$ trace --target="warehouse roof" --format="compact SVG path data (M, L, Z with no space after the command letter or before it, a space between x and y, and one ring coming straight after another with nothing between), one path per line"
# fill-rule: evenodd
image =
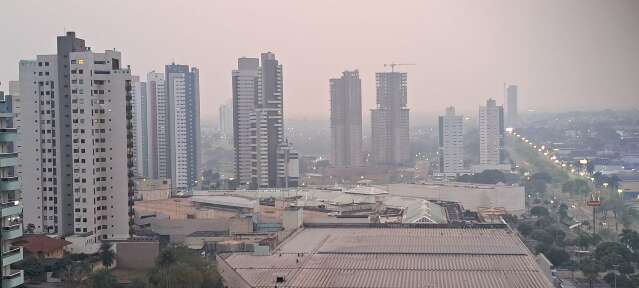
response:
M380 225L345 224L341 225L315 225L305 228L285 241L269 256L255 256L249 253L222 254L219 258L224 267L230 267L233 271L222 271L223 277L232 274L229 279L241 278L252 287L312 287L542 287L553 287L537 265L533 257L517 236L502 226L478 226L488 228L464 228L441 225Z

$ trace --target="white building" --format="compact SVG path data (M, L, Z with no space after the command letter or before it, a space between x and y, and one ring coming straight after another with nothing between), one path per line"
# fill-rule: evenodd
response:
M149 126L149 177L153 179L164 178L169 178L169 156L168 113L168 101L166 93L166 89L165 74L152 71L147 74L147 89Z
M371 110L371 122L372 130L371 151L372 161L377 164L390 165L399 165L406 164L410 159L409 130L409 110L407 107L407 73L395 72L385 72L381 73L376 73L377 108Z
M166 93L168 101L168 115L169 156L169 173L174 193L183 193L189 191L196 185L199 174L200 151L199 96L199 72L197 68L186 65L180 65L173 63L166 66Z
M134 196L128 175L133 173L132 154L127 153L128 148L133 148L132 125L132 98L130 69L121 67L121 52L108 50L103 53L95 53L84 46L84 40L76 38L74 32L69 32L64 36L58 37L58 55L38 55L36 60L24 60L20 62L20 83L21 111L19 116L23 131L18 137L22 179L30 179L25 184L24 207L24 225L33 225L34 232L67 236L67 240L72 242L72 249L89 252L99 245L98 239L125 239L129 237L129 199Z
M488 99L485 106L480 106L479 111L479 124L480 146L480 166L502 164L503 159L504 133L503 108L502 106L497 106L496 101L492 99Z
M148 107L146 82L140 81L140 76L132 76L132 80L131 84L132 88L133 114L133 142L134 140L133 156L135 163L134 170L135 176L149 177L149 166L148 127Z
M331 154L330 161L333 166L342 167L355 167L363 165L361 148L362 144L362 118L361 95L361 83L358 70L352 71L344 71L341 78L334 79L330 79L331 130Z
M238 69L232 72L234 127L235 172L240 184L253 189L263 187L280 187L297 186L299 179L299 167L298 160L299 156L285 140L283 121L283 80L282 67L273 53L268 52L261 55L261 60L256 58L238 58Z
M463 125L463 115L456 115L454 107L448 107L444 116L439 116L439 149L440 171L446 175L456 176L465 171L464 166Z

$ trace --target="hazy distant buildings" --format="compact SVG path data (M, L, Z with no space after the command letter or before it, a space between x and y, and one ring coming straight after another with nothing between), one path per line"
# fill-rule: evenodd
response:
M351 167L362 166L362 157L361 153L362 137L361 81L359 77L359 72L356 70L352 71L344 71L342 77L337 79L330 79L331 130L331 152L330 161L333 166L342 167Z
M460 173L464 172L464 161L463 128L463 115L456 115L454 107L448 107L444 116L439 116L439 148L440 172L446 175L454 176Z
M19 117L23 131L18 138L21 164L20 177L29 181L24 181L23 191L30 192L24 194L24 226L33 225L34 232L60 235L71 241L74 251L85 251L98 247L98 239L123 239L129 237L129 205L133 195L128 175L132 175L132 153L128 153L133 147L132 117L133 113L132 77L128 68L122 68L121 52L108 50L103 53L95 53L85 46L84 40L75 37L75 33L69 32L57 39L57 55L38 55L35 60L20 60L20 86L21 110Z
M506 116L505 123L506 127L514 128L518 128L519 123L518 108L518 86L514 85L507 86L505 91L506 95Z
M218 129L225 137L232 138L233 132L233 110L232 103L226 103L219 106L218 111L218 117L219 115L218 124Z
M253 58L238 58L238 69L232 72L234 145L235 155L235 174L240 184L253 189L263 187L282 187L297 186L299 179L299 156L286 141L284 133L283 116L283 81L282 66L271 52L261 54L261 59Z
M191 68L187 65L178 65L174 63L166 66L166 93L168 101L168 118L169 160L170 164L169 168L171 181L175 193L186 192L196 185L199 173L200 149L200 141L199 72L197 68Z
M494 165L501 164L503 160L504 134L503 107L496 105L496 101L492 99L488 99L485 106L480 106L479 111L479 123L480 145L480 165Z
M371 110L372 139L371 142L372 161L377 164L392 165L397 165L404 164L410 160L409 133L409 109L406 107L407 103L407 73L395 72L385 72L381 73L376 73L377 107Z

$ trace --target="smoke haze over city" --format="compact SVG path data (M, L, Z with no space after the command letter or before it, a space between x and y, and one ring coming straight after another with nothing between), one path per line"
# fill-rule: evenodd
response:
M252 56L264 51L274 51L284 66L285 117L329 117L328 79L337 77L345 70L359 69L362 81L362 106L365 120L369 120L368 111L375 106L375 72L389 71L385 63L413 63L417 65L396 67L398 71L408 72L408 106L414 111L411 117L443 111L444 107L454 104L460 112L474 115L477 107L490 97L503 102L503 83L516 83L520 90L520 110L556 111L611 108L638 108L639 82L639 1L316 1L268 1L2 1L1 8L0 29L3 39L0 49L0 63L9 69L0 69L0 81L17 80L17 59L27 59L38 53L55 53L55 41L41 41L72 30L91 39L91 45L98 51L115 48L124 53L124 62L131 65L134 73L143 74L154 69L161 72L163 63L178 62L200 67L202 107L216 107L231 98L230 73L240 56ZM202 108L202 119L216 119L217 109ZM121 7L115 12L103 13L96 8L104 5Z

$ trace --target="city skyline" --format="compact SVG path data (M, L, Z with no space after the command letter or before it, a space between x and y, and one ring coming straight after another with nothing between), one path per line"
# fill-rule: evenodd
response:
M144 75L145 71L162 70L160 64L174 61L201 67L202 105L216 107L232 95L226 76L237 58L266 50L274 51L288 66L289 75L284 88L289 96L285 104L287 117L329 118L329 104L324 100L328 90L324 82L338 71L357 68L361 73L363 108L374 104L374 73L383 69L383 63L400 62L417 63L415 67L402 67L402 71L411 73L411 95L420 95L412 101L413 118L425 113L435 114L452 104L465 115L488 97L502 100L502 83L517 83L520 88L520 111L531 109L546 111L637 107L635 91L639 90L637 58L629 56L639 47L639 34L627 27L639 27L639 22L631 11L637 11L638 2L617 2L609 5L593 2L589 5L576 5L572 2L524 1L515 4L497 0L481 3L441 3L410 1L396 6L354 1L334 10L336 2L308 6L288 1L235 3L231 2L193 3L187 9L170 3L156 3L150 14L146 2L127 3L121 18L156 24L158 28L148 32L145 25L136 25L88 12L92 3L65 2L53 4L24 1L2 3L8 16L0 20L13 44L1 48L0 62L11 64L0 70L0 81L17 80L16 61L37 53L53 52L52 44L31 40L56 36L69 29L94 40L96 50L115 48L123 52L135 75ZM52 12L38 17L45 25L32 26L26 15L37 6L50 6ZM268 36L242 37L237 35L253 35L252 29L257 21L271 32ZM334 24L319 27L321 12L328 9L333 12ZM207 121L217 119L217 110L209 109L202 112L202 118ZM186 33L176 30L185 19L192 19L194 23ZM56 16L70 9L76 11L76 17L64 18ZM377 32L387 36L388 41L380 41ZM351 16L362 7L366 7L366 12ZM19 36L24 33L34 35L29 39ZM137 41L138 35L145 35L145 41ZM189 49L183 49L183 43L189 43Z

